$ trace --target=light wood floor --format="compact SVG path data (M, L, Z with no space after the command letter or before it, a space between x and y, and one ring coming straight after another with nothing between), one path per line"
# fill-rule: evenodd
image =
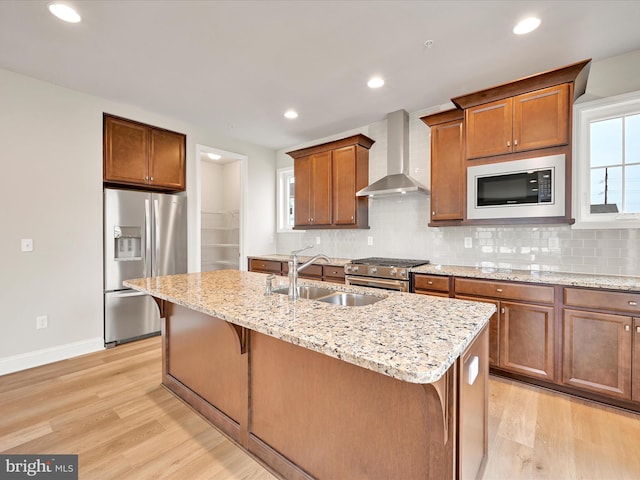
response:
M0 453L40 454L63 453L79 453L79 475L82 480L105 479L166 479L265 480L275 478L219 433L198 415L160 385L160 339L156 337L94 354L0 377ZM548 479L635 480L640 478L640 416L510 381L492 377L490 382L489 457L483 480Z

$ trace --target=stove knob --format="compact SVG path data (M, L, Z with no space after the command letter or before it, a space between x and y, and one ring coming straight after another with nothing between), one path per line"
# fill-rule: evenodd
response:
M394 276L398 273L397 272L396 268L392 268L390 272L391 277L392 276Z
M370 274L374 274L377 273L377 268L375 267L371 267L369 271Z
M405 275L406 277L406 271L405 269L401 269L400 271L400 275L404 277Z

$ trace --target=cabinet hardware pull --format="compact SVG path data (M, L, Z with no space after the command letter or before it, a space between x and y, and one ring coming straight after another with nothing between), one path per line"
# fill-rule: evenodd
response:
M145 176L145 180L149 180L149 176Z
M640 334L640 326L637 326L636 328L636 332Z
M505 309L503 306L500 310L500 311L503 315L505 313Z
M150 177L150 180L153 181L154 179L154 177Z
M637 306L637 302L635 301L630 301L627 303L631 306Z
M432 215L436 215L436 212L434 211L433 210Z
M514 140L514 146L517 146L518 144L518 140L516 140L518 139Z
M498 288L495 290L499 293L502 293L503 291L503 289L502 288Z
M630 331L630 327L629 325L625 325L625 332L629 332Z
M511 147L511 142L509 141L507 141L507 147Z
M426 282L429 284L427 285L433 285L433 282L431 281Z

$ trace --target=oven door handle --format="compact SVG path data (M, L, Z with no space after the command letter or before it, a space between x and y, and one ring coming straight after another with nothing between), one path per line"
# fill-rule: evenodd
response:
M356 276L345 276L345 284L350 285L368 287L379 288L404 292L408 292L408 282L406 281L387 279L376 278Z

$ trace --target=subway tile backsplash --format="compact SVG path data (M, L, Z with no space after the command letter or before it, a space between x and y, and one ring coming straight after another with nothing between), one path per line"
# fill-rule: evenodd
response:
M567 225L557 225L458 227L428 227L430 206L430 198L419 194L369 200L369 230L309 230L305 232L281 233L277 236L277 253L284 254L307 245L313 245L312 253L324 253L332 257L347 258L358 258L371 256L428 259L437 264L492 267L496 268L639 276L640 272L640 229L624 230L573 230ZM432 109L410 114L411 175L425 185L429 186L429 129L418 118L434 111ZM386 174L386 121L367 126L362 132L377 141L370 150L370 179L374 181ZM471 248L465 248L465 239L471 239ZM374 245L368 245L368 237L372 237Z

